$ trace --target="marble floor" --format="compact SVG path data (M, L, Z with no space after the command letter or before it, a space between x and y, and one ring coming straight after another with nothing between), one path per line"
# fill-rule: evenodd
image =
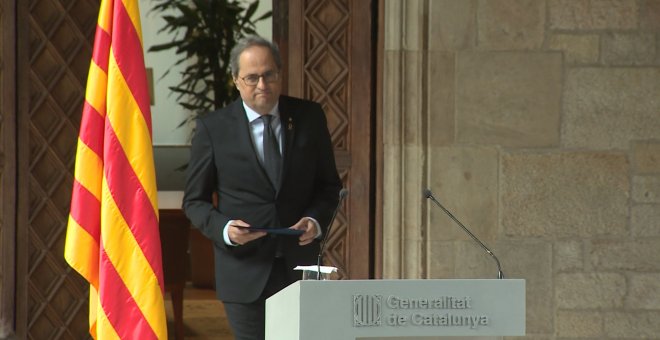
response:
M213 290L196 288L189 284L184 291L183 313L184 325L184 339L199 340L229 340L233 339L232 335L227 322L222 303L215 298L215 293ZM175 339L172 304L169 294L166 294L166 299L165 304L168 323L168 332L170 335L169 339Z

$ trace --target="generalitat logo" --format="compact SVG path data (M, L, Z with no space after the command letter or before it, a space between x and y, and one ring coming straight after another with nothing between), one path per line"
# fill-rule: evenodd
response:
M383 323L381 321L382 311L382 295L366 295L358 294L353 296L354 327L373 326L379 326Z

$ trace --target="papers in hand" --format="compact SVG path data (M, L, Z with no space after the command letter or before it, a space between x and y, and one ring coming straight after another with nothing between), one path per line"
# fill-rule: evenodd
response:
M307 266L298 266L293 269L295 270L299 270L317 272L319 269L316 265L311 265ZM320 271L321 273L326 274L337 272L337 268L336 267L328 266L320 266Z
M254 231L262 231L270 234L283 235L298 236L303 234L305 230L300 230L284 228L276 228L256 227L251 227L247 230Z

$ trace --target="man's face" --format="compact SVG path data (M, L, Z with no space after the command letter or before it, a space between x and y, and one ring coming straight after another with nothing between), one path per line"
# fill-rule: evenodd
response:
M252 46L244 50L240 55L238 63L239 68L238 77L233 79L236 85L242 99L250 108L260 114L268 114L278 101L281 91L281 81L279 75L279 70L269 49L262 46ZM250 80L254 81L257 78L256 84L250 84Z

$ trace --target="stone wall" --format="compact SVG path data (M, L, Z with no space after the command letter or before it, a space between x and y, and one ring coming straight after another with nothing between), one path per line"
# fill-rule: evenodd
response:
M505 277L527 279L527 339L660 338L660 0L384 0L385 25L383 130L384 136L384 278L496 278L496 263L444 214L422 197L422 188L430 188L441 203L487 244L500 259Z

